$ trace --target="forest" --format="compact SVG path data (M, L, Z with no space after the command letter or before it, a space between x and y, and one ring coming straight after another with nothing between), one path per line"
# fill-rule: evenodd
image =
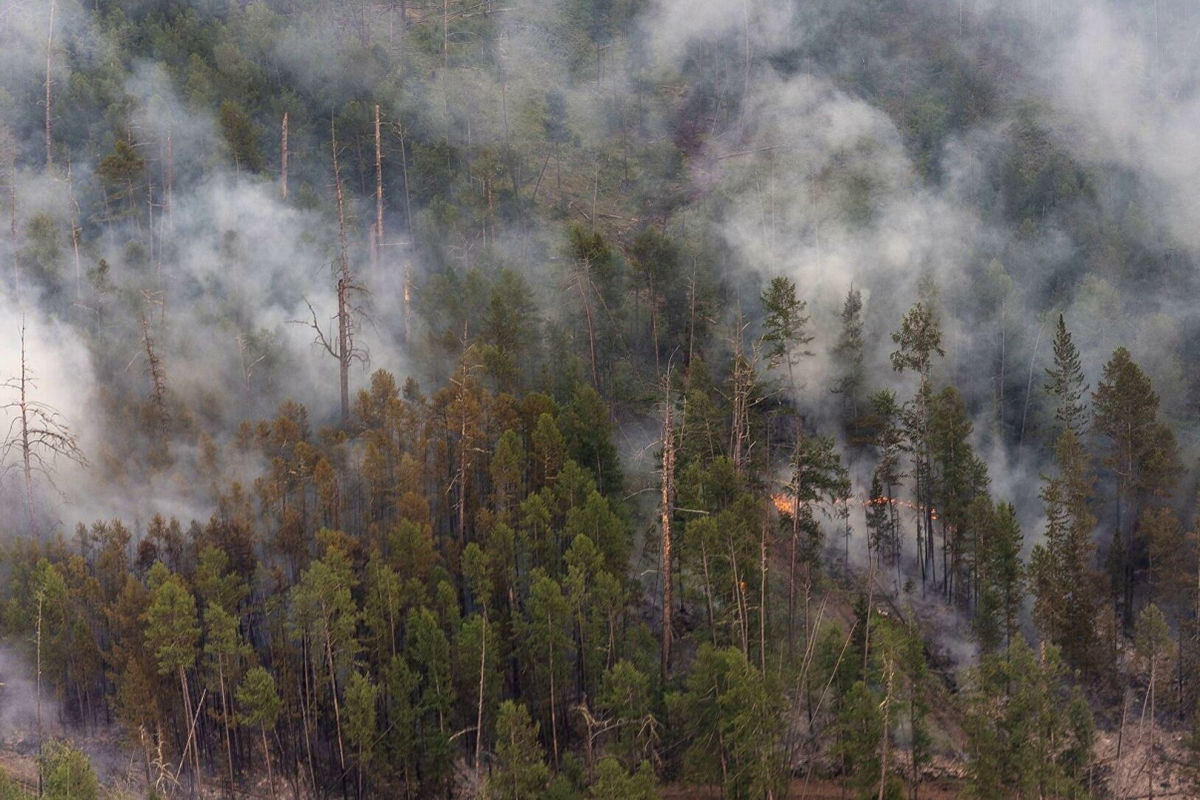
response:
M1200 795L1200 312L1200 200L1200 11L1191 0L237 0L0 0L0 511L0 798L508 798L512 800L1164 798Z

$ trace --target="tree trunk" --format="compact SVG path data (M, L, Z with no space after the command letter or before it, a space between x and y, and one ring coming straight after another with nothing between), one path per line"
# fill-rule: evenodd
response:
M349 400L348 373L351 356L349 322L349 311L348 294L351 287L350 280L343 186L340 174L336 133L331 120L331 132L332 152L339 227L339 276L337 284L338 320L338 335L336 356L339 363L339 381L341 408L341 419L344 426L349 420Z
M46 166L48 170L52 165L52 129L51 98L52 80L51 75L53 44L54 21L56 6L55 0L50 1L48 33L46 48L45 97L45 138Z
M228 774L231 795L236 791L236 785L233 764L230 720L224 673L224 661L223 657L218 657L219 690L221 694L222 712L224 727Z
M665 395L662 441L661 503L660 510L661 544L661 569L663 584L662 605L662 635L660 673L664 683L670 678L671 665L673 584L671 519L674 511L674 479L675 449L669 371L664 381Z
M383 193L382 170L380 111L380 107L377 103L374 107L374 134L375 156L376 202L375 245L377 256L381 259L383 247L385 243L383 212Z
M339 766L344 776L345 768L343 738L340 720L340 706L337 694L336 675L328 618L326 616L324 634L325 646L335 718L335 724L338 748Z
M272 771L268 740L265 726L261 726L263 750L268 776L269 795L274 800L275 796L275 788Z
M556 770L559 764L559 752L557 722L555 669L554 664L553 625L552 618L548 615L547 619L548 625L548 650L549 672L550 707L553 755Z
M186 758L190 748L194 771L192 784L194 795L200 779L200 768L198 752L198 747L194 744L192 734L195 727L195 721L184 667L181 664L178 668L178 674L181 685L181 689L186 711L185 718L189 731L186 741L183 757Z
M288 134L288 112L285 111L282 118L281 129L281 140L280 144L281 150L280 179L280 183L281 197L286 200L288 195L288 163L289 157Z
M481 639L476 726L476 740L473 765L477 776L480 771L483 734L483 714L485 681L486 657L487 620L484 614Z

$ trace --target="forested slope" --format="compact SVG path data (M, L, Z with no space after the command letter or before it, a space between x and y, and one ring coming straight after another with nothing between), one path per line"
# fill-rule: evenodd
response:
M0 495L0 736L18 748L72 738L142 795L652 798L668 785L719 786L725 797L793 797L830 778L859 797L920 796L922 783L952 774L977 798L1124 796L1190 788L1200 683L1200 566L1194 510L1200 320L1196 313L1197 12L1184 0L1002 3L925 0L678 2L671 0L403 0L397 3L11 1L0 6L0 199L0 365L6 422ZM73 782L79 753L56 745L43 763L48 787Z

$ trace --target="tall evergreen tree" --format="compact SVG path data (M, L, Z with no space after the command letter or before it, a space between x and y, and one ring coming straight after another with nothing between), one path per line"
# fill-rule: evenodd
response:
M1021 561L1022 537L1013 506L1007 503L995 504L985 496L974 501L971 511L977 539L978 601L973 621L973 629L983 652L993 652L1009 646L1018 634L1019 612L1024 603L1024 574Z
M1095 622L1101 599L1100 576L1094 568L1094 545L1091 537L1097 521L1090 509L1095 479L1080 441L1070 429L1064 429L1054 449L1058 474L1045 477L1041 495L1047 519L1045 541L1034 546L1030 556L1029 579L1034 598L1033 619L1043 637L1061 647L1064 660L1069 667L1090 674L1096 663L1096 642Z
M1102 448L1102 462L1116 481L1117 487L1112 542L1109 555L1115 603L1126 625L1131 627L1134 616L1134 595L1139 553L1144 547L1134 522L1151 499L1167 497L1173 490L1181 470L1174 433L1158 418L1159 399L1147 377L1123 347L1117 349L1104 369L1103 379L1093 394L1094 417L1093 433Z
M973 592L972 576L977 570L976 560L978 547L974 539L968 511L973 501L986 491L989 481L986 465L975 454L970 442L973 425L962 396L954 387L948 386L932 398L929 428L931 464L930 493L937 510L938 521L942 532L942 589L944 596L968 604Z
M1063 315L1059 314L1053 347L1054 365L1046 369L1046 382L1043 387L1055 403L1054 425L1051 442L1056 442L1063 432L1069 430L1077 437L1082 437L1088 425L1088 410L1086 402L1088 387L1085 383L1078 351L1066 326Z
M864 340L863 304L861 290L851 288L846 297L841 314L841 329L838 340L833 350L838 377L832 391L839 395L842 425L847 432L852 432L863 411L864 400L863 395L866 383L864 360L865 345Z
M898 349L891 354L891 363L896 372L913 371L919 376L919 385L912 401L906 405L905 423L913 457L913 475L919 512L917 534L918 555L922 570L922 583L931 578L936 580L933 539L933 523L934 511L931 480L930 408L932 399L931 374L934 354L944 357L945 353L941 346L941 319L930 301L920 300L904 316L900 329L891 335Z
M786 366L792 390L796 388L794 368L801 357L813 355L808 348L814 338L808 329L809 317L806 311L807 302L797 296L795 283L785 276L777 276L772 279L760 298L764 313L762 338L765 345L765 356L769 365L775 367L782 365Z

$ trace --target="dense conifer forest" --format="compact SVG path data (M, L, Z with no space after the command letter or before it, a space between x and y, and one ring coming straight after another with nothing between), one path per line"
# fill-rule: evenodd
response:
M0 0L0 668L0 797L533 798L1151 798L1200 794L1200 313L1200 202L1200 11L1191 0L311 0Z

